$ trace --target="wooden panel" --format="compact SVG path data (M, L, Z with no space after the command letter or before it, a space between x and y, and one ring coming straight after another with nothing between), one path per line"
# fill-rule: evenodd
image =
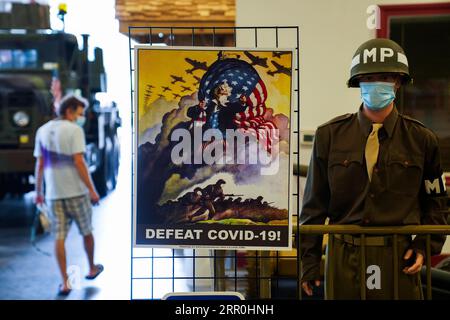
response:
M216 34L233 34L233 29L234 25L227 22L212 22L190 21L175 21L161 22L154 19L150 19L145 22L121 22L119 26L119 31L124 34L128 35L128 26L139 27L147 27L152 26L159 27L164 27L168 28L177 26L178 27L185 27L189 29L180 29L176 30L176 34L192 34L191 27L203 27L205 28L195 30L195 34L212 34L213 32L212 27L222 27L228 29L216 29ZM141 29L133 29L132 33L135 35L142 34L148 34L149 30L148 28Z
M185 25L187 21L202 22L208 22L213 24L215 22L227 23L227 26L234 26L235 22L235 0L216 0L212 2L208 0L177 0L173 1L167 0L153 0L150 4L148 0L116 0L116 17L121 24L132 25L137 25L141 22L147 22L151 21L154 24L159 22L164 23L170 23L174 26L181 24Z

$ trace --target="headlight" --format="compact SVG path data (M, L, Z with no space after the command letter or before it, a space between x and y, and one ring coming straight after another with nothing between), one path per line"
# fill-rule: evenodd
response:
M17 111L13 116L13 120L16 125L20 127L24 127L28 125L30 122L30 118L28 114L22 111Z

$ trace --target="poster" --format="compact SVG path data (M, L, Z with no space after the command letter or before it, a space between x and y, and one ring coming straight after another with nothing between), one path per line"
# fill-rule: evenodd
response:
M136 46L135 51L135 88L134 97L135 149L133 163L134 172L133 239L135 247L151 247L280 250L291 248L292 173L291 122L293 51L276 49L198 48Z

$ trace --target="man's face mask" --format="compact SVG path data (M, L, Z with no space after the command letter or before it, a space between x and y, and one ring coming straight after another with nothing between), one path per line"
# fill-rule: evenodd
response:
M85 116L79 115L78 117L77 115L76 124L79 125L81 127L83 127L86 121L86 120Z
M390 82L360 82L361 98L366 107L371 110L376 111L381 110L387 107L395 98L395 84Z

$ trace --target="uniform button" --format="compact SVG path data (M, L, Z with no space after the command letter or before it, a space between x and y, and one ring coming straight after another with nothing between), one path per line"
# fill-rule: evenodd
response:
M379 169L378 168L374 168L374 172L377 173L378 173Z
M348 166L349 162L347 159L343 161L343 164L344 166Z
M371 197L369 198L374 198L376 196L372 193L371 192L369 196Z
M366 218L365 218L363 222L366 224L369 224L370 223L370 219Z
M409 162L408 161L404 161L404 165L407 166L409 165Z

